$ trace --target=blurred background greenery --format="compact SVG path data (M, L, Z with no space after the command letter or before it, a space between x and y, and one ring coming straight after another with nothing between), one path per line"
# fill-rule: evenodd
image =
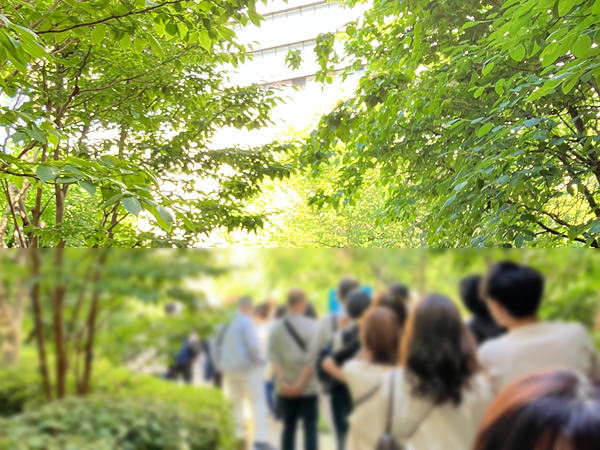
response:
M321 315L329 309L329 298L341 276L352 275L378 292L394 281L410 286L414 300L429 292L442 292L458 302L458 283L466 275L483 274L494 261L509 259L534 266L547 276L547 287L542 312L544 319L580 321L593 331L600 300L600 252L582 249L473 249L459 250L427 249L338 249L234 249L194 250L166 249L144 250L56 249L4 250L0 252L0 405L1 428L0 449L27 448L181 448L212 450L232 448L230 407L219 391L208 387L182 387L157 377L172 360L183 339L192 333L201 340L211 336L215 325L227 319L239 295L252 295L257 303L268 300L282 304L287 290L295 285L304 289ZM177 303L178 314L166 314L165 306Z

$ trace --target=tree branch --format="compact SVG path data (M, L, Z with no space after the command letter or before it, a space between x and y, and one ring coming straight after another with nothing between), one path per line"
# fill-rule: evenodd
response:
M144 14L161 8L166 6L181 3L185 0L172 0L174 1L169 1L150 7L146 8L142 10L135 11L131 11L127 13L112 16L87 23L83 23L77 24L67 27L60 29L54 29L44 30L37 32L38 35L47 34L56 34L61 33L75 29L84 27L88 27L118 19L119 19L135 15Z

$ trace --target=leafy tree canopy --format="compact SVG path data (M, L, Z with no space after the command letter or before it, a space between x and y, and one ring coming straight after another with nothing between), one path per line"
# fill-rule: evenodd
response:
M96 246L168 245L196 243L201 236L217 226L254 229L262 225L262 217L245 212L241 201L258 193L261 179L287 175L288 168L277 162L277 149L211 148L211 140L216 130L226 126L253 129L268 124L270 111L279 99L275 90L251 86L237 86L231 83L225 66L236 66L249 57L246 48L237 42L231 23L261 23L254 0L185 1L181 0L95 0L89 1L15 0L0 9L0 125L1 129L0 178L5 199L1 205L4 214L0 226L0 240L4 246L67 245ZM130 218L146 213L155 226L150 233L140 233L132 227ZM206 188L202 180L218 180Z
M304 145L302 163L318 172L329 172L337 182L333 189L323 189L313 197L316 204L334 203L355 196L370 170L378 169L381 183L387 187L386 219L408 225L420 223L431 246L547 246L570 245L598 247L600 243L600 163L598 125L600 101L600 0L443 0L374 0L372 7L358 23L350 23L336 36L344 42L345 53L337 55L331 34L320 36L316 54L322 68L320 79L326 81L334 63L345 62L348 73L366 67L355 96L341 103L321 120Z

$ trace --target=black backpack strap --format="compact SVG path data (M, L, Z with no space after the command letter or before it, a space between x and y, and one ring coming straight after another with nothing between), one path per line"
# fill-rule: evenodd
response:
M304 352L308 351L307 350L306 344L301 338L288 320L287 318L283 320L283 323L286 328L288 332L296 343L302 350Z
M353 405L354 410L356 408L370 399L379 391L381 387L381 383L379 383L376 385L366 393L355 401Z

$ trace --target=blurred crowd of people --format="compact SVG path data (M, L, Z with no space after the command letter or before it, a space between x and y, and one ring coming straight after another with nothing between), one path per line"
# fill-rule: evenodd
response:
M234 320L220 326L204 348L211 366L210 376L219 387L221 383L233 402L240 449L271 450L267 421L269 414L283 423L280 450L295 450L298 425L302 423L304 450L319 449L319 416L325 416L334 430L338 450L377 450L392 449L435 450L518 450L522 449L579 450L600 449L600 390L595 382L600 379L600 364L592 338L581 324L543 321L538 315L544 292L544 278L535 268L504 261L491 267L485 276L470 276L461 281L458 292L471 317L465 322L458 307L450 298L435 293L413 302L408 286L393 283L387 290L373 295L352 277L341 279L336 293L341 309L319 318L301 287L290 289L284 307L269 303L254 305L251 297L240 298ZM248 448L244 418L244 402L251 404L254 440ZM181 361L187 361L189 354L181 354Z

